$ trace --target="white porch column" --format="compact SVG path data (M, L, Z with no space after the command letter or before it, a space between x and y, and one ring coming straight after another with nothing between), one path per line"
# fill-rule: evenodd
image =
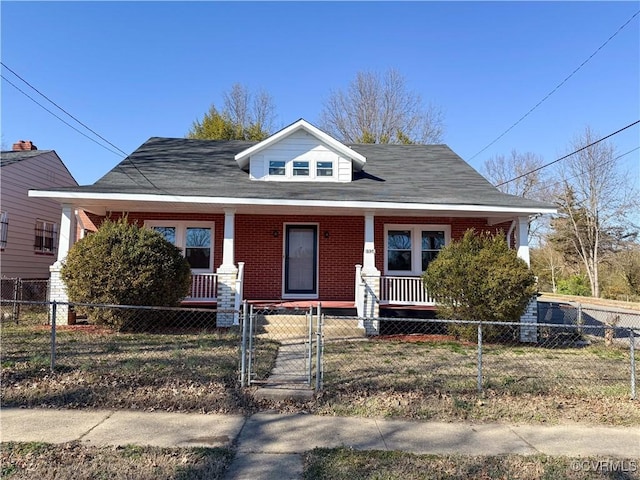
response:
M365 212L364 244L362 274L364 286L364 298L363 304L364 316L367 320L363 322L367 334L374 335L379 333L379 322L377 319L379 315L380 275L380 271L376 268L375 257L376 250L375 249L374 232L375 234L374 224L375 217L373 212Z
M235 221L235 209L225 209L224 233L223 248L223 256L222 263L217 270L218 278L217 306L218 310L217 319L217 327L228 327L233 325L234 321L237 317L234 312L236 302L235 297L240 293L236 291L236 282L238 270L234 263Z
M517 252L518 257L522 258L530 267L530 259L528 239L529 227L529 221L528 217L518 217L517 222L517 228L516 232L518 249Z
M65 259L69 250L75 241L76 227L75 212L71 205L65 204L62 207L62 211L59 232L58 252L57 261L59 262Z
M234 253L235 231L235 209L225 209L224 233L223 248L223 260L219 270L238 272L234 262L235 252Z
M375 257L374 226L374 214L368 211L365 215L365 221L363 263L362 271L366 274L380 274L375 265Z
M57 261L50 268L49 301L63 302L65 303L69 301L65 285L61 276L61 271L63 263L71 247L75 241L76 233L76 229L75 212L71 205L63 204L62 209L58 238L58 250ZM64 325L68 324L69 314L69 310L67 305L57 305L56 312L56 318L51 320L56 322L57 325Z

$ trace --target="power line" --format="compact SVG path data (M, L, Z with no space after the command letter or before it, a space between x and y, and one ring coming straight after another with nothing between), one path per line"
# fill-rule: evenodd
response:
M580 148L577 150L553 161L536 168L530 171L508 180L495 185L495 187L499 187L508 183L510 183L524 177L536 172L561 161L592 146L597 144L613 136L618 134L627 129L639 123L640 123L640 120L638 120L620 129L585 146Z
M86 129L116 149L118 151L115 152L78 129L47 108L17 86L0 73L0 77L15 88L24 95L46 111L74 130L87 138L111 153L119 157L123 154L139 174L153 187L161 191L138 167L131 159L127 153L109 141L72 115L32 85L1 61L0 64L36 92ZM140 185L130 174L123 170L126 175L135 183Z
M601 45L585 60L541 100L513 124L495 139L474 155L468 160L471 161L494 144L520 123L523 120L528 116L561 87L576 73L616 36L636 17L640 14L640 9L626 22L621 26Z
M120 156L120 154L110 149L93 138L92 138L72 125L40 103L35 99L12 82L5 77L5 76L0 74L0 77L24 95L46 111L74 130L77 132L106 150L115 155Z
M576 174L570 177L550 183L549 186L554 186L576 178L581 175L588 173L592 173L597 166L605 166L610 164L640 149L640 145L626 152L608 160L603 162L599 165L584 169ZM534 192L540 192L541 190L539 187L536 191L535 189ZM581 201L577 203L582 203Z
M89 127L84 123L68 112L32 85L26 80L5 64L0 61L0 64L36 92L67 115L74 120L79 124L115 149L126 157L128 154L124 151L105 138L94 130Z

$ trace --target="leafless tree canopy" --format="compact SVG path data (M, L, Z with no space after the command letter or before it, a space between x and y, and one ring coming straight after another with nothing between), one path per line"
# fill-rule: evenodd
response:
M513 149L509 155L498 155L487 160L481 169L484 176L493 184L505 193L535 200L550 202L554 195L554 183L549 181L549 174L543 169L537 170L544 165L543 157L532 152L520 153ZM539 245L542 241L542 237L547 229L548 221L547 217L530 218L529 227L529 234L533 241Z
M560 167L559 174L564 186L558 201L561 214L556 223L560 228L558 233L564 234L565 244L571 247L583 264L590 282L593 296L599 297L599 266L603 256L616 249L621 242L638 232L631 223L631 216L638 211L638 195L625 174L618 167L615 161L615 148L610 142L600 142L569 157ZM572 141L571 149L577 150L596 141L600 137L588 127Z
M536 170L544 164L544 160L541 156L531 152L519 153L515 150L512 150L509 156L502 155L498 155L487 160L482 169L482 173L492 184L497 185L499 189L505 193L532 199L541 199L548 198L543 191L543 184L546 180L546 173L542 170Z
M223 94L224 107L223 111L234 125L246 127L252 126L268 133L273 132L275 116L275 106L273 98L269 93L261 89L252 94L250 92L246 86L239 83L235 83L228 92Z
M431 104L425 105L419 95L408 90L403 75L391 68L383 75L373 72L359 72L346 91L339 90L333 91L325 102L320 118L320 125L327 133L347 143L441 143L444 129L443 114L439 108Z

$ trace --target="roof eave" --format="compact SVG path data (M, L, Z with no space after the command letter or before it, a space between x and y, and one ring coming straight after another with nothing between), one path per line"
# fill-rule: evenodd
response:
M556 214L558 209L541 207L525 207L471 204L440 204L397 202L359 201L360 200L344 201L285 199L246 198L171 195L145 194L133 194L59 191L29 190L29 197L57 199L60 203L75 205L80 208L83 201L101 201L105 203L115 203L154 202L160 205L169 203L186 205L190 204L231 207L250 206L288 207L345 210L379 211L400 210L411 212L449 212L481 214L489 216L500 215L522 216L542 214Z

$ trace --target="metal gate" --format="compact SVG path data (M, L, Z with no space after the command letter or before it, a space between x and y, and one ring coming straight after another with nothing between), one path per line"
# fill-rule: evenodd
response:
M305 310L283 309L258 309L245 303L242 320L241 383L242 387L256 385L283 388L312 388L317 391L322 388L323 315L320 304Z

